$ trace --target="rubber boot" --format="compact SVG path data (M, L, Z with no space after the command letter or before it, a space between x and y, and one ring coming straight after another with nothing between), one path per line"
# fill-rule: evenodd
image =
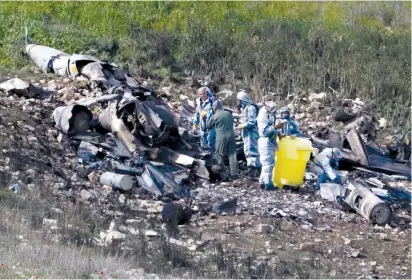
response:
M270 191L278 190L277 189L272 183L268 183L270 184L265 185L265 190Z

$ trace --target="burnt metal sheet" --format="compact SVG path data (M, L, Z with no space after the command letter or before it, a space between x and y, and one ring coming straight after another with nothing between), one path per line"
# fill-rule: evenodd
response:
M358 134L354 129L353 129L348 132L346 139L348 140L351 150L353 151L355 155L359 160L359 162L363 165L367 167L369 166L369 161L368 154L365 147Z
M396 162L389 158L390 157L377 155L371 154L373 155L369 155L369 168L375 170L380 171L391 174L400 174L406 176L410 179L411 177L411 168L409 165L401 163Z
M155 179L157 184L156 185L163 195L181 196L183 193L183 187L176 183L173 178L169 174L162 172L156 167L150 163L146 163L146 168Z
M89 122L92 120L93 116L89 109L87 107L80 105L71 105L69 106L65 106L56 108L53 113L53 117L55 122L59 129L70 136L72 135L86 133L90 126Z
M195 160L194 158L183 154L178 153L168 148L164 147L161 147L157 149L151 149L151 156L153 160L160 161L166 163L178 164L183 166L190 167L192 166Z

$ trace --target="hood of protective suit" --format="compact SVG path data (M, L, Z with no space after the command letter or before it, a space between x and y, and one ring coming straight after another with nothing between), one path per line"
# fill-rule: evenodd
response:
M251 99L248 93L244 91L240 91L237 95L237 99L243 103L241 104L245 103L247 106L247 104L251 104L254 103Z
M277 113L276 112L277 107L275 102L271 101L266 101L268 102L265 102L264 106L265 106L269 114L273 115Z
M282 109L281 107L280 114L281 114L280 118L282 119L289 120L290 118L290 109L287 107L283 107ZM283 116L283 114L284 114L286 113L289 115Z

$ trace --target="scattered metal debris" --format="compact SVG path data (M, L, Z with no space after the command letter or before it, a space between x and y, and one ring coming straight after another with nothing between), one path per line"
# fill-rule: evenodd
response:
M191 195L187 184L193 183L192 179L209 180L213 178L220 178L219 171L213 168L213 159L207 154L201 152L198 142L198 136L191 133L190 129L196 103L185 95L179 95L180 102L169 102L150 88L115 66L88 55L71 55L48 47L37 45L27 45L26 51L29 56L43 72L54 73L74 79L86 79L90 88L95 90L94 94L83 99L75 98L67 106L56 108L53 115L57 128L69 137L70 143L75 144L80 163L92 165L95 170L104 172L100 177L101 184L110 186L115 190L130 191L135 184L157 198L179 198ZM339 130L328 128L324 122L308 128L321 127L316 133L308 131L314 147L321 149L334 147L342 149L345 163L355 169L368 174L364 180L364 185L355 180L347 186L332 184L321 184L320 196L324 199L355 210L367 220L377 224L387 224L391 221L392 210L386 202L410 199L410 192L393 192L388 186L388 181L395 180L394 174L411 177L410 167L405 160L410 154L410 141L403 140L387 151L382 150L373 143L379 130L379 125L374 116L365 111L366 105L359 100L344 100L342 107L338 108L333 119L343 123L343 128ZM235 198L209 205L205 211L215 213L236 213L239 199ZM308 100L313 103L307 112L312 112L323 105L318 102L326 98L326 93L311 94ZM299 216L279 209L271 209L269 214L287 219L295 219ZM26 92L30 92L30 84L21 80L16 80L8 83ZM243 159L243 144L238 134L237 148L239 160ZM230 102L234 92L222 90L219 95ZM316 175L307 173L304 178L309 182L316 180ZM172 87L163 87L163 91L168 98L172 92ZM225 108L236 117L235 109ZM183 244L176 240L176 244L187 247L192 245ZM6 85L0 88L8 92ZM374 188L368 190L367 183Z
M19 78L14 78L1 83L0 84L0 90L4 91L8 94L11 95L15 94L20 97L34 98L40 95L45 91L41 89L28 82L23 80Z

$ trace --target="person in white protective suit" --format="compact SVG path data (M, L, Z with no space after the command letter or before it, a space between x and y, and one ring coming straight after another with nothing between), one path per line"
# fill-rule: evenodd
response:
M243 110L241 117L241 123L234 129L240 130L244 145L244 151L247 163L248 169L248 174L250 177L254 177L258 174L261 164L259 157L259 153L257 149L257 141L259 137L257 126L257 117L258 111L257 106L251 99L248 93L243 90L237 94L237 98L240 103Z
M275 125L276 111L276 103L272 101L268 101L263 104L265 105L259 110L259 113L257 119L257 123L259 135L258 144L258 148L260 159L262 165L261 172L259 180L260 188L268 190L274 190L275 188L272 181L272 176L273 170L275 163L275 157L274 153L277 148L276 138L278 131L278 129L282 127L281 123Z
M317 180L316 189L320 189L320 184L330 181L338 184L342 184L342 178L340 174L336 170L338 169L340 160L343 156L342 152L337 148L326 148L320 153L314 157L314 162L313 171L319 175Z

